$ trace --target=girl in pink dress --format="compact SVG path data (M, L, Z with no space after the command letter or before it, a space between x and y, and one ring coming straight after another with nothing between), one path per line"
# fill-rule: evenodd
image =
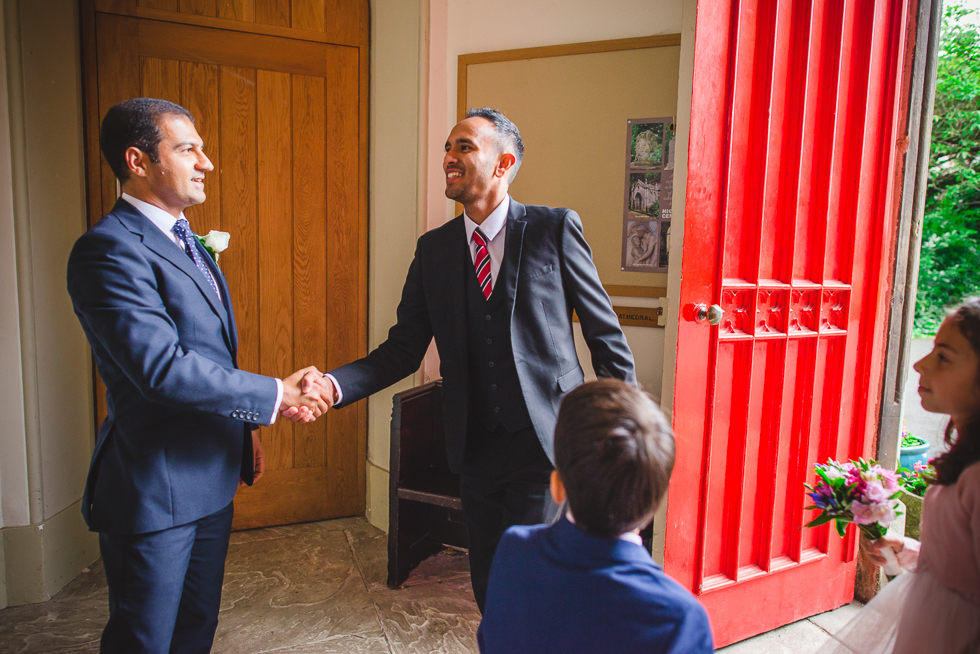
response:
M934 351L913 366L920 375L919 393L925 410L951 416L946 435L949 450L933 461L937 477L925 495L920 541L888 535L872 543L862 542L878 565L884 565L881 549L892 548L904 570L820 651L824 654L836 653L875 654L972 654L980 652L980 298L970 298L946 318L935 338Z

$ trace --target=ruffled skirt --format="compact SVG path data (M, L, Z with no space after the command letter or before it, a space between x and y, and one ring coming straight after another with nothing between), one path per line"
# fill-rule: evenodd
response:
M940 583L928 569L914 572L905 572L892 581L820 650L818 654L974 654L980 652L980 604L971 601Z

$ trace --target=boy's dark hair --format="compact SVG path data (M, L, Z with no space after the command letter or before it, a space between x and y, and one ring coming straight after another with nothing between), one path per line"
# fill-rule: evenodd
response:
M576 525L588 534L603 537L615 537L648 524L667 489L675 458L675 446L671 428L652 398L632 385L613 379L601 379L580 386L566 395L561 404L555 434L555 454L557 471L564 486Z
M488 107L472 108L467 111L466 118L479 117L490 121L494 126L497 144L500 151L510 151L515 155L516 161L511 170L509 182L513 181L522 163L524 151L524 145L520 132L514 123L499 111Z
M193 124L194 118L189 111L179 105L165 100L146 98L135 98L118 103L109 109L101 123L100 144L102 153L113 172L120 182L125 182L130 175L125 159L125 152L130 147L136 147L147 154L151 162L159 163L158 145L163 138L159 128L162 117L168 115L185 117Z

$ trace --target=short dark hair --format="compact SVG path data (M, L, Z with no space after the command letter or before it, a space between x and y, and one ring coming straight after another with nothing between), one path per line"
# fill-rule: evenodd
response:
M184 116L193 124L195 119L188 110L177 104L164 100L148 98L135 98L115 104L107 112L101 124L100 145L103 155L120 182L125 182L130 175L125 159L125 153L128 148L135 147L147 154L151 162L159 162L158 146L163 137L160 131L161 118L166 115Z
M512 182L523 161L524 145L520 132L514 123L499 111L488 107L472 108L467 111L466 118L480 117L489 121L494 125L498 149L510 151L516 156L516 161L512 169L509 182Z
M666 419L651 396L632 385L615 379L601 379L578 386L565 396L560 407L555 434L555 457L558 474L566 490L569 506L577 526L589 534L602 537L615 537L649 523L667 489L675 458L675 446L672 431Z

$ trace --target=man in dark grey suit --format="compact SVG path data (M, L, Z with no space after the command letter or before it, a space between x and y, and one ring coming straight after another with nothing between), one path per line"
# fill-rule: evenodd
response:
M397 311L397 320L384 343L362 359L334 370L327 377L336 385L335 406L345 406L385 388L417 370L433 336L441 359L445 431L450 468L461 473L461 494L469 532L471 577L477 602L482 612L492 557L502 533L511 525L550 522L558 513L547 488L553 465L553 433L562 396L583 381L584 374L576 355L572 327L572 310L577 313L597 375L635 381L633 358L608 297L601 284L578 216L573 210L523 205L508 196L508 189L522 161L523 145L517 126L497 111L477 108L454 127L447 141L443 166L446 176L446 196L463 204L464 214L420 237Z

